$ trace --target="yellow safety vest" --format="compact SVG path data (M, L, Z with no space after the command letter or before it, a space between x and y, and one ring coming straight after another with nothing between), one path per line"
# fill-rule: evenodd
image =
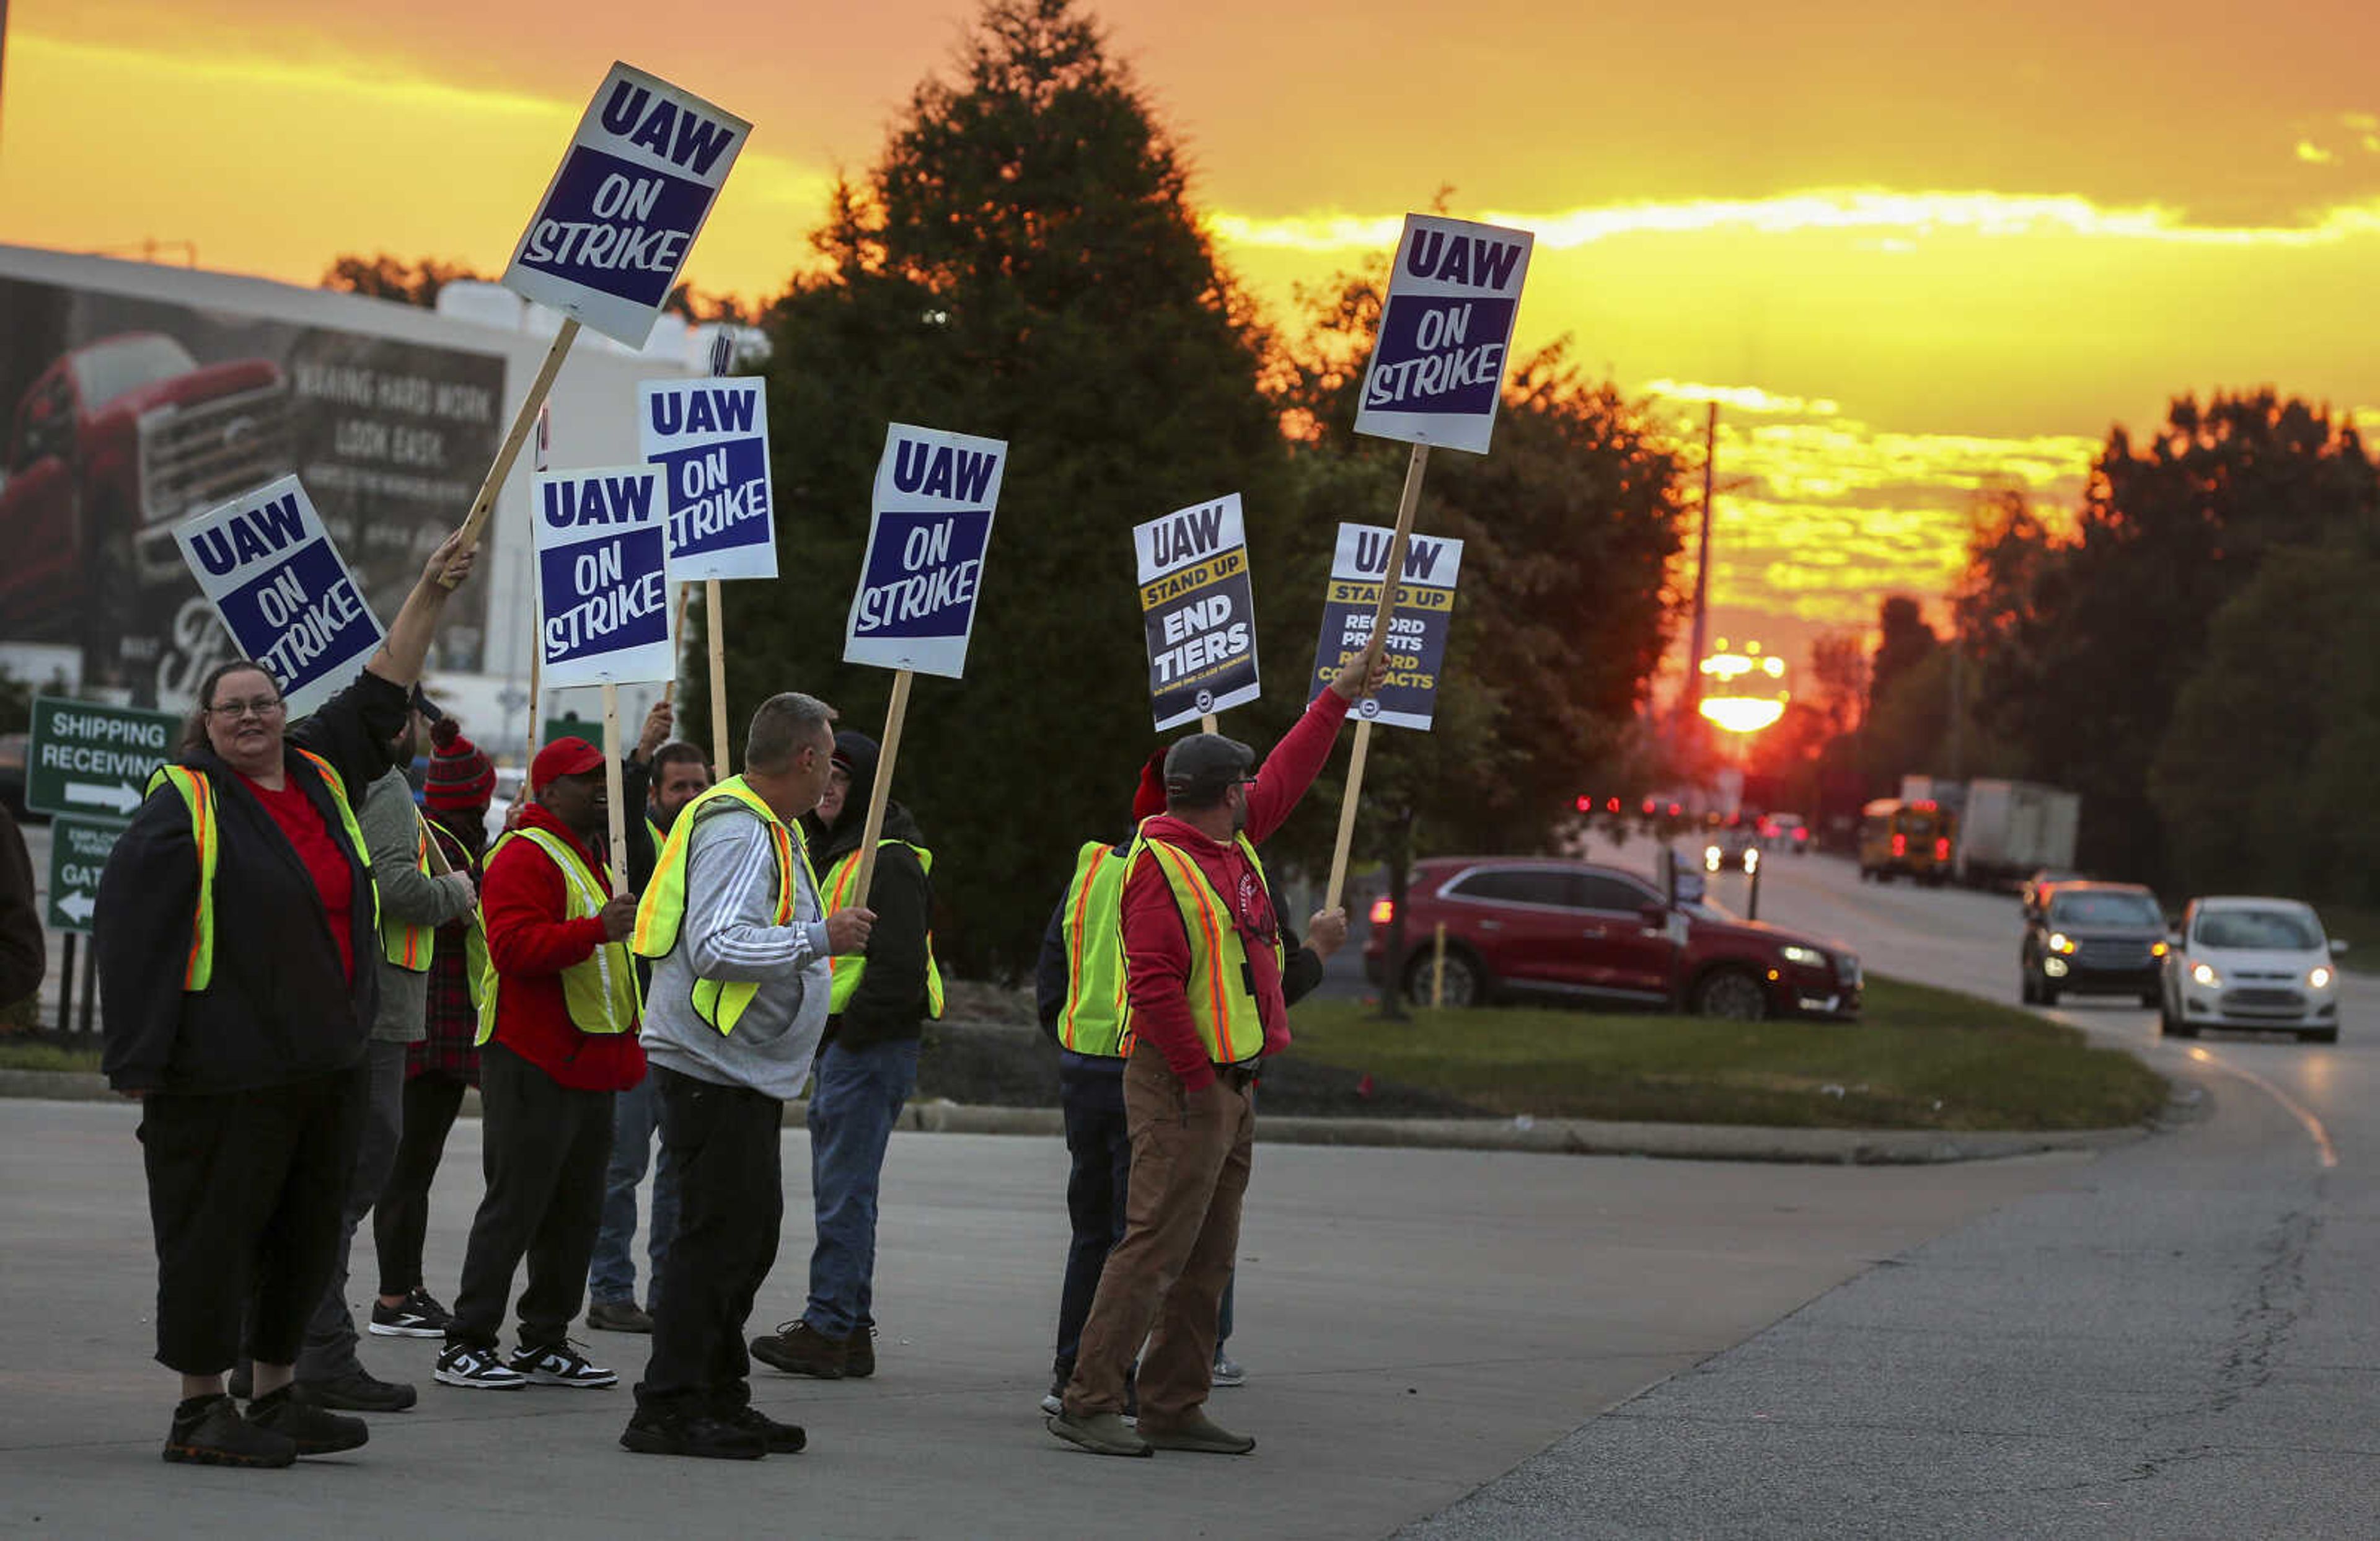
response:
M1246 953L1230 910L1190 855L1173 844L1137 834L1124 860L1125 883L1143 855L1157 862L1172 891L1188 936L1191 964L1186 1001L1195 1025L1211 1062L1231 1064L1256 1056L1264 1046L1263 1029ZM1264 869L1252 843L1244 833L1233 838L1264 883ZM1277 967L1282 957L1278 933L1273 944Z
M605 941L581 962L561 970L565 1006L572 1024L587 1035L617 1035L632 1030L639 1003L636 976L624 943ZM492 868L497 854L514 838L527 838L542 849L562 873L565 893L565 918L572 920L596 917L608 901L596 877L570 844L543 829L526 828L504 834L489 852L486 866ZM477 1045L484 1046L494 1036L501 977L490 956L483 963L478 1001Z
M1062 922L1068 968L1067 996L1058 1025L1059 1039L1067 1050L1086 1055L1119 1058L1129 1051L1127 991L1121 926L1121 900L1127 861L1105 842L1090 842L1080 847L1075 873L1065 896Z
M857 986L866 967L865 953L831 955L828 961L831 972L830 1014L841 1014ZM837 860L824 880L821 907L828 914L845 906L845 898L856 884L860 865L856 848ZM927 991L929 1018L939 1020L944 1013L944 986L932 949L931 929L927 935ZM927 848L888 837L880 841L880 846L905 845L915 854L929 878L934 857Z
M200 884L190 947L185 961L184 991L201 992L211 986L214 947L214 886L220 854L220 824L211 779L206 772L177 764L162 766L150 776L144 793L153 795L163 784L174 787L188 807L200 866ZM366 843L347 798L342 778L325 758L291 744L289 747L316 768L331 795L351 853L363 868L363 885L370 894L375 930L381 928L379 898Z
M430 925L416 925L384 915L380 926L383 954L390 964L410 972L427 972L431 965L436 927ZM430 837L425 824L418 812L415 819L417 843L414 863L417 872L426 880L431 877Z
M637 955L655 961L669 954L677 944L686 905L686 880L692 836L699 819L738 804L757 815L770 832L775 849L777 880L772 923L781 927L792 924L798 902L793 866L797 858L805 873L809 873L807 852L798 831L780 819L738 774L709 788L679 810L658 855L653 878L641 896L631 947ZM759 992L757 981L718 981L697 977L690 1001L698 1017L723 1035L729 1034Z

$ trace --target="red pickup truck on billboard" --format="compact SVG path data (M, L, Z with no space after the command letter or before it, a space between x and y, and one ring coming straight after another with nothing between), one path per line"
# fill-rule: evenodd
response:
M120 637L144 587L185 582L171 530L175 523L289 469L289 414L283 370L269 359L250 358L201 367L177 339L156 332L128 332L103 338L60 356L33 381L15 407L5 473L0 475L0 528L13 557L0 571L0 633L18 639L80 641L103 654Z

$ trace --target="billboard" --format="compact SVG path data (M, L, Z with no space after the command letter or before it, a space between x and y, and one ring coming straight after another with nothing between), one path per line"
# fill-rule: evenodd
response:
M502 435L505 363L501 356L30 281L0 277L0 412L6 415L0 483L0 645L34 644L79 655L79 694L176 709L188 703L204 672L231 655L231 641L182 560L174 526L292 473L300 477L374 613L395 615L432 549L466 512ZM470 673L482 667L489 590L475 583L456 595L439 635L439 668Z

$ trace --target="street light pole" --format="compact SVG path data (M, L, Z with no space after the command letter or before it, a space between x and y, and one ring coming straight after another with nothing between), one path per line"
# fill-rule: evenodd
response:
M1694 731L1698 715L1702 693L1701 663L1706 645L1706 624L1715 473L1716 431L1719 405L1715 399L1708 404L1703 492L1699 524L1697 563L1686 678L1679 721L1686 732Z

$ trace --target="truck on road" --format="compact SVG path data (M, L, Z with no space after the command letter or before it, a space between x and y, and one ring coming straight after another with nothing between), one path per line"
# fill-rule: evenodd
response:
M1955 863L1957 880L1969 887L2012 887L2038 869L2073 867L2081 801L2080 795L2044 784L2012 781L1977 780L1967 783Z

